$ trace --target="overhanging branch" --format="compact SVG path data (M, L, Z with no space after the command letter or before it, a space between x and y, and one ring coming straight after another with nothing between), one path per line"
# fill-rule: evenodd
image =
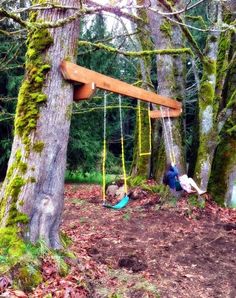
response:
M133 57L141 57L155 55L169 55L184 54L188 54L193 55L193 53L191 49L189 48L178 48L174 49L170 48L171 49L151 50L141 51L137 52L127 51L123 51L101 43L94 43L87 41L80 41L78 42L79 46L94 47L94 48L106 50L107 52L119 54L126 56Z

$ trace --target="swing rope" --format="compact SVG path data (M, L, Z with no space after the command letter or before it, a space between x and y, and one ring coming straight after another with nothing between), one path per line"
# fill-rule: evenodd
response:
M127 179L126 170L125 161L124 144L124 136L123 127L122 110L121 99L121 95L119 95L119 108L120 122L120 126L121 142L121 149L122 163L122 167L124 179L124 189L126 195L127 193Z
M161 116L163 126L164 134L164 138L166 142L167 146L167 148L169 156L171 163L176 163L174 150L173 145L173 138L171 122L170 118L169 109L170 108L166 108L164 109L161 105L160 109L161 113L162 118ZM164 119L164 111L168 112L167 113L167 120Z
M102 195L103 201L105 204L106 198L106 189L105 191L106 185L106 154L107 156L106 147L106 125L107 107L107 92L104 92L104 122L103 139L103 151L102 168Z
M152 146L151 139L151 125L150 108L150 103L148 103L148 116L149 134L149 151L147 152L142 152L142 129L141 112L141 107L139 99L138 101L138 127L139 135L138 133L139 149L139 156L144 156L151 155L151 150Z
M122 115L121 96L119 96L119 112L120 124L121 144L122 165L124 181L124 189L125 195L122 200L115 205L114 206L106 204L106 167L107 147L107 124L106 120L107 116L107 94L105 91L104 96L104 118L103 116L104 121L103 142L103 150L102 169L102 173L103 177L102 182L102 192L103 206L114 209L120 209L126 206L129 200L129 198L127 195L127 179L125 163L124 141L123 124Z

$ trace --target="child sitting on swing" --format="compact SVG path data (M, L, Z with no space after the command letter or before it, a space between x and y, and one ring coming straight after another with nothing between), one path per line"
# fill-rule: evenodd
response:
M188 177L186 174L179 176L179 172L176 166L172 163L167 166L167 169L164 175L163 182L165 184L169 186L171 190L179 191L184 190L188 193L194 193L197 191L198 194L201 195L207 192L202 190L197 186L197 185L193 179Z

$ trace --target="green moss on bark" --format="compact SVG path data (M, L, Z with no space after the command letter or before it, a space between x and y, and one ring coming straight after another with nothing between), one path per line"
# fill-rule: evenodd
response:
M19 93L18 102L16 112L15 129L15 133L19 135L22 139L23 143L25 146L25 151L29 153L30 147L30 141L29 136L32 130L36 128L39 111L40 106L46 101L47 97L42 91L43 86L47 73L50 69L49 63L45 62L43 56L44 51L52 44L53 40L48 30L46 29L34 29L29 33L27 41L26 66L26 77L21 86Z
M5 224L9 225L18 223L19 222L26 223L28 219L26 216L17 211L17 207L16 205L19 194L22 188L28 181L23 178L27 171L28 167L25 161L28 158L31 148L37 152L41 152L44 146L42 142L31 143L30 134L36 127L39 114L39 107L45 102L47 97L42 91L47 73L50 69L50 65L44 58L46 49L52 44L53 40L48 30L34 28L28 33L26 60L26 75L19 92L15 121L15 134L20 137L24 146L24 150L18 150L15 155L11 166L7 172L6 178L8 182L4 196L0 202L0 223L6 214L6 206L9 206L5 220ZM31 21L35 20L36 16L34 12L31 17Z
M160 27L160 29L164 34L167 37L171 38L172 34L172 26L170 21L168 20L164 20Z
M215 157L209 182L209 190L214 200L220 205L224 206L225 202L225 193L229 186L228 183L228 178L233 166L236 164L236 143L235 138L227 137L224 136L221 140L216 152Z
M27 169L27 164L23 162L22 161L22 155L20 150L17 150L15 154L15 159L11 166L8 170L7 172L6 179L8 180L8 184L6 187L5 191L4 196L0 201L0 222L1 222L5 214L6 210L6 206L9 205L9 208L6 221L6 225L13 225L21 220L25 223L28 219L26 215L24 217L22 213L16 211L17 210L16 205L19 193L20 193L21 189L26 183L26 181L21 175L25 173ZM19 174L15 174L13 173L18 172Z
M29 264L30 263L27 263L23 264L17 264L14 269L15 280L14 282L15 286L16 286L24 291L28 292L35 288L38 285L43 281L42 275L38 268Z
M0 274L8 274L8 272L11 272L11 278L12 276L14 286L26 291L30 291L39 284L42 280L42 276L39 268L35 253L35 248L24 242L21 237L19 228L13 227L6 227L4 228L0 228L0 251L1 259Z
M43 150L45 145L44 142L40 141L38 141L34 143L33 146L33 151L38 152L36 153L41 153Z

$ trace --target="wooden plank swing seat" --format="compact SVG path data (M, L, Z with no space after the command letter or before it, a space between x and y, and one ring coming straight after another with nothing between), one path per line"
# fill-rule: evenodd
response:
M74 90L74 100L76 101L88 99L92 97L95 92L97 88L126 96L166 107L170 107L168 114L164 111L162 114L160 110L155 110L150 112L151 118L170 117L177 117L181 114L182 110L182 104L175 100L168 97L157 94L129 84L125 82L118 80L88 69L77 65L68 61L63 60L60 67L62 74L65 79L73 82L80 83L80 85L75 85Z

